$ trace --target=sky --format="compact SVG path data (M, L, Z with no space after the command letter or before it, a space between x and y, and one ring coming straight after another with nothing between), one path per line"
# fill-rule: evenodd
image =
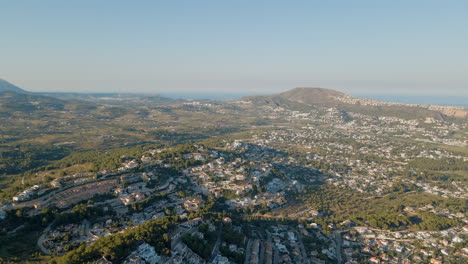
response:
M29 91L94 92L179 92L274 93L296 87L323 87L350 93L446 94L455 95L468 95L468 1L397 0L263 1L246 0L226 1L183 0L165 1L82 0L78 1L24 0L0 0L0 77Z

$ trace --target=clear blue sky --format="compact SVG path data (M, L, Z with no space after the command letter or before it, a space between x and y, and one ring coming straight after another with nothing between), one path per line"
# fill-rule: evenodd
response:
M48 1L0 0L0 77L31 91L138 92L196 91L241 92L261 93L282 91L297 86L325 87L353 93L429 93L468 94L468 1L395 0L291 1L205 1L201 0L183 1L110 1L103 0L82 1Z

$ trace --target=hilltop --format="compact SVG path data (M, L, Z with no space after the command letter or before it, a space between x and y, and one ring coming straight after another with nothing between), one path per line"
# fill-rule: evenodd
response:
M321 88L316 88L298 87L285 92L278 95L289 100L307 104L312 105L326 105L328 106L336 104L336 99L339 98L346 97L347 95L341 92L329 89Z
M417 104L406 104L380 101L371 99L361 98L357 98L341 92L329 89L311 87L313 88L299 87L279 94L252 96L243 97L241 100L250 102L256 105L268 105L285 108L291 110L302 111L318 107L335 108L342 111L360 113L375 116L391 116L405 118L409 119L429 117L441 120L450 117L454 117L461 118L466 117L467 110L459 107L436 106Z

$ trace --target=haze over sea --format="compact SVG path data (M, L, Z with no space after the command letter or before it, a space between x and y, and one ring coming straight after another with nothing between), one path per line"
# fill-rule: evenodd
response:
M459 106L463 106L468 109L468 96L464 95L460 96L448 95L436 95L398 94L364 94L352 94L356 97L367 98L383 101L403 103L412 104L421 104L440 105Z
M352 95L356 97L373 99L382 101L412 104L423 104L438 105L461 106L468 108L468 96L440 95L428 95L406 94L383 94L353 93ZM227 100L232 100L239 99L245 96L254 95L250 93L212 93L204 92L196 93L170 92L168 93L161 93L162 96L173 98L192 99L204 99Z

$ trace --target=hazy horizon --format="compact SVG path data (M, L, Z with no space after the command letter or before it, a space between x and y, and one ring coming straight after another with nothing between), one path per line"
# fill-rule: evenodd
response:
M47 0L43 1L2 1L2 15L0 19L0 30L5 41L1 41L2 58L0 62L0 77L29 91L42 92L234 92L276 93L298 86L321 87L349 93L387 93L468 95L468 36L466 29L468 22L466 1L452 1L443 4L438 1L338 1L250 2L191 1L173 2L143 1L136 3L120 1L84 1L69 3Z
M262 95L270 95L276 93L287 91L294 88L292 88L276 92L272 91L265 91L261 92L249 91L251 92L243 91L238 92L230 91L213 91L209 92L205 91L167 91L162 90L156 91L130 91L126 90L121 92L115 91L106 91L102 92L98 91L79 91L75 92L71 91L32 91L25 89L28 91L43 94L59 94L63 93L92 94L103 96L107 94L130 94L157 95L177 99L189 99L198 100L203 99L226 100L236 100L245 96ZM456 95L444 93L435 94L427 93L420 93L388 92L382 91L378 93L368 92L354 92L352 91L347 93L355 97L374 99L382 101L413 104L444 105L453 106L463 106L468 109L468 94L460 94ZM325 88L323 87L305 87L308 88Z
M304 85L311 82L291 81L265 82L261 85L243 86L231 81L221 82L217 85L218 89L203 89L204 84L200 82L196 82L192 83L191 89L174 88L174 84L159 85L147 83L146 85L136 85L139 81L121 81L117 83L111 80L107 81L98 81L94 85L93 82L75 81L27 81L25 86L6 78L1 78L25 90L33 92L94 93L197 93L224 93L229 94L233 93L252 94L268 94L284 92L297 87L314 87L329 89L351 94L382 94L386 95L390 94L405 95L423 94L432 95L452 95L450 96L464 95L468 96L468 90L463 87L454 87L448 90L445 84L423 83L417 83L407 84L391 82L383 82L379 83L374 81L360 82L353 81L333 82L318 82L326 85ZM79 85L82 89L69 88ZM428 87L433 88L428 90Z

